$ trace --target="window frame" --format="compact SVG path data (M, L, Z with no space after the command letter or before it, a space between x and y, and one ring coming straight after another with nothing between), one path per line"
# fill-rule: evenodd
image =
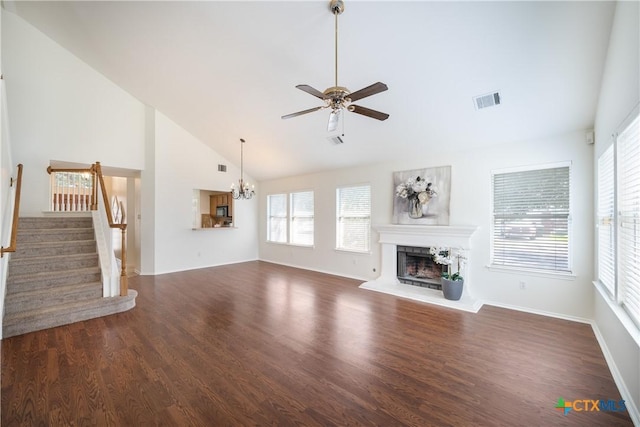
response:
M315 194L313 190L304 190L291 192L290 191L288 201L289 206L288 213L289 216L288 221L288 244L296 246L313 247L315 243ZM311 218L311 243L294 242L294 223L297 218ZM309 192L311 196L312 211L311 215L294 215L294 196L298 194L304 194Z
M315 190L297 190L287 192L268 194L266 196L266 211L267 215L266 234L266 242L274 244L295 246L302 247L314 247L315 243ZM311 217L313 220L313 230L311 235L313 240L311 244L298 243L292 242L293 230L293 226L292 222L294 221L292 200L294 194L298 194L300 193L311 193L314 211ZM271 219L273 216L271 215L270 202L271 198L276 196L280 196L284 197L284 216L278 217L276 218L283 218L285 221L284 241L271 240Z
M617 262L616 258L617 254L617 220L616 183L617 179L616 174L616 155L615 144L611 143L603 152L597 160L598 169L597 173L596 216L596 262L597 266L596 270L597 278L612 299L617 301ZM613 281L609 284L602 280L605 273L603 270L600 256L601 252L602 230L602 226L606 226L609 230L611 237L610 245L611 249L608 254L611 258L612 277L607 277ZM611 211L603 212L600 208L601 194L602 190L607 190L601 186L604 179L610 179L611 188L607 195L612 199L613 206ZM605 176L601 174L603 166L608 166L601 163L604 155L610 155L611 169L606 171L612 176Z
M352 184L336 187L336 199L335 236L335 250L338 251L366 254L370 254L372 247L371 243L372 233L372 187L370 183L362 183L358 184ZM368 231L366 239L366 248L362 249L349 247L343 245L340 239L341 235L341 219L345 217L341 211L341 192L346 189L355 188L359 188L365 186L368 190L368 216L358 216L352 218L366 218L368 221Z
M266 196L267 208L267 230L266 241L270 243L281 244L286 244L288 240L288 214L287 216L288 208L288 200L287 193L276 193L274 194L269 194ZM272 218L284 218L285 220L284 241L278 240L273 240L271 234L271 222ZM271 214L271 197L275 197L278 196L284 196L284 208L285 216L276 216Z
M638 235L640 228L640 211L638 203L640 203L640 169L636 167L634 163L640 163L638 155L640 155L640 113L630 120L615 137L614 148L616 163L615 168L616 232L616 283L615 300L630 317L636 326L640 327L640 263L636 244L640 242ZM624 152L626 141L621 141L621 137L629 130L635 138L631 141L633 153ZM633 220L632 231L628 232L629 219ZM632 175L630 180L625 180L623 174ZM623 205L630 202L632 208L628 209L630 205ZM630 249L629 238L632 242ZM630 259L632 266L628 265ZM635 132L631 129L635 126ZM634 189L628 192L629 188Z
M497 169L491 171L490 213L490 262L488 268L498 271L512 271L546 277L573 279L575 277L573 257L573 248L574 244L572 228L573 196L574 191L572 178L573 168L571 160L551 163L521 166L517 167ZM495 191L494 180L496 175L510 174L513 173L535 171L542 171L559 168L568 168L569 189L568 200L569 205L566 222L567 238L566 257L566 270L562 269L538 268L538 266L534 266L503 264L496 262L496 240L497 232L496 228ZM531 249L536 246L530 245Z

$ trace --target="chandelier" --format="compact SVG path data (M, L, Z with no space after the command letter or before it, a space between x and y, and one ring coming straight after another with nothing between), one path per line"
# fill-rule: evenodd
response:
M234 199L251 199L255 194L254 186L250 186L249 183L244 182L243 169L243 148L245 140L241 138L241 176L239 180L239 185L237 188L235 184L231 184L231 194Z

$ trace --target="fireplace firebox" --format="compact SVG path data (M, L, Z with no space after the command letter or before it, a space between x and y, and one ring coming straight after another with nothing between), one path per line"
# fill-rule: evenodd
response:
M430 253L430 248L425 247L397 246L397 278L401 283L433 289L441 290L441 278L444 266L434 262L433 257Z

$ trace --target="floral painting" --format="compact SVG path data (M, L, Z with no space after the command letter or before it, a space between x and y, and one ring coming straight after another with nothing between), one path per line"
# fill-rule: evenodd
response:
M431 168L394 172L394 199L392 224L400 224L443 225L449 225L449 208L451 184L451 166L445 166Z

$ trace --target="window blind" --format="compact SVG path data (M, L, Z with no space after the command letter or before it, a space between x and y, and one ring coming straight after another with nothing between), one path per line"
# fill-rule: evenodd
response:
M337 226L336 247L339 249L366 252L370 251L371 227L371 221L370 217L371 213L371 190L369 185L345 187L337 189Z
M282 243L287 243L287 199L286 194L267 195L268 224L267 227L267 241Z
M290 243L295 244L312 246L314 243L314 194L312 190L305 192L290 193L291 204L290 202L291 210Z
M570 166L563 166L492 174L493 201L492 265L523 268L560 272L570 272L569 224L570 202Z
M618 136L618 229L618 263L619 281L622 305L636 323L640 326L640 115Z
M614 190L615 186L614 176L614 148L612 144L601 156L598 160L598 175L597 179L598 183L597 222L598 254L598 281L608 289L612 296L615 294L615 229L614 225L615 211L615 194Z

